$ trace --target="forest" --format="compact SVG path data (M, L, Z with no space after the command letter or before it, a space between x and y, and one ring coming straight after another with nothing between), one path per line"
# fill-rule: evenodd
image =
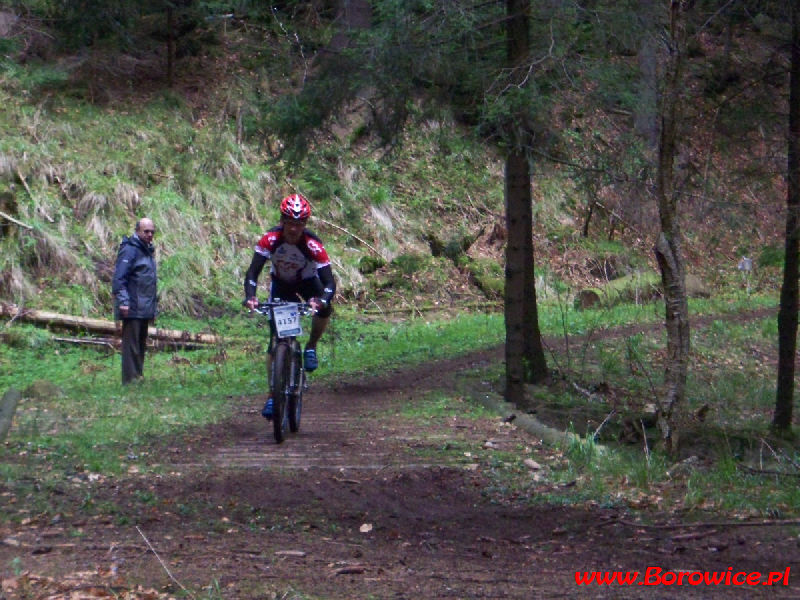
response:
M782 568L796 552L798 449L794 432L798 310L800 78L799 8L794 0L503 0L323 0L274 2L198 0L17 0L0 2L0 495L8 509L0 518L0 580L9 598L60 597L95 584L114 597L367 598L452 586L457 597L531 597L531 585L570 598L559 578L571 569L628 564L637 553L658 565L665 554L691 557L692 568ZM324 239L338 283L332 327L323 339L302 433L279 446L268 443L259 411L265 395L263 325L242 309L242 282L256 241L278 219L277 202L288 193L303 193L313 205L310 227ZM160 305L141 387L122 387L110 284L118 244L145 215L155 222ZM538 581L518 566L555 548L555 569ZM238 564L243 554L266 559L268 575ZM204 545L194 561L188 555L187 522ZM315 475L295 489L297 468ZM297 504L266 513L290 494ZM475 585L500 577L480 596Z
M293 173L309 175L289 188L304 185L325 211L342 215L334 235L345 234L344 244L360 245L342 271L347 301L363 296L363 274L405 255L404 238L429 245L431 255L452 258L456 277L474 281L485 297L503 297L506 326L506 398L525 407L524 384L546 381L549 373L539 337L533 239L546 234L532 224L546 185L561 187L563 211L583 238L642 244L643 259L655 265L665 308L669 358L657 404L662 441L669 447L685 404L690 332L686 280L696 263L712 272L717 256L742 257L783 268L779 320L779 363L773 429L789 432L792 420L797 291L794 205L791 94L793 15L791 2L545 3L491 2L474 7L457 2L312 2L260 3L254 2L12 2L3 14L7 94L15 96L4 152L4 234L3 297L24 303L54 270L65 272L84 313L108 304L107 277L99 266L111 251L125 218L154 203L169 221L184 215L174 230L216 246L215 255L196 262L191 247L164 249L167 286L186 281L178 271L186 269L203 283L187 294L165 294L166 308L189 314L209 296L230 296L241 232L222 231L232 213L257 224L263 184L282 190ZM424 200L394 173L407 125L442 127L446 124L484 145L490 170L503 167L503 211L491 224L471 213L448 238L425 232L380 231L382 211L424 211ZM130 113L131 102L160 104L153 119L193 120L192 131L171 142L176 156L166 161ZM505 231L503 280L465 253L489 227ZM493 201L459 199L471 190L436 181L444 188L434 207L448 231L461 213L478 212ZM378 153L373 168L385 171L373 180L354 165L339 164L339 143L363 158ZM768 213L768 231L750 231L735 225L759 208ZM714 229L704 248L692 247L696 219ZM76 132L69 129L93 118L107 117L105 130ZM785 213L784 246L756 239L781 231L779 210ZM634 273L638 267L609 265L598 279ZM80 142L94 146L85 160L78 157ZM599 297L594 285L582 297Z

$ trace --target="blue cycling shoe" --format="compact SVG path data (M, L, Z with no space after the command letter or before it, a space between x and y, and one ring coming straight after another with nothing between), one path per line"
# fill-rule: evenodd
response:
M318 361L315 349L306 349L304 352L304 369L310 372L315 370L318 366Z
M271 420L273 416L273 400L270 396L266 402L261 412L262 416L268 420Z

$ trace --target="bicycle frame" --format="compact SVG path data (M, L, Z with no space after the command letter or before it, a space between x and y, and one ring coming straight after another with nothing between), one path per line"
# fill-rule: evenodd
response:
M299 429L302 401L302 395L306 385L301 348L297 336L301 334L300 318L314 312L309 304L301 302L290 302L277 300L259 303L254 311L268 317L270 324L270 339L268 351L272 359L269 377L270 386L273 396L273 432L277 444L285 440L287 430L296 433Z

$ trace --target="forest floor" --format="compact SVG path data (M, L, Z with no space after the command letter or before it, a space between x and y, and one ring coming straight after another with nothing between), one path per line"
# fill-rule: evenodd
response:
M800 564L799 539L785 523L737 523L713 514L703 521L673 513L552 501L561 486L542 480L538 489L552 499L548 503L493 494L488 462L476 459L481 452L526 448L525 457L543 466L556 459L556 450L501 415L479 420L450 415L431 419L423 426L403 415L403 407L430 392L464 385L463 373L503 359L499 349L385 374L379 378L313 384L306 397L301 430L279 446L272 440L270 427L259 414L263 397L236 399L229 421L179 437L151 441L147 457L160 467L158 475L131 472L125 477L66 480L57 499L59 516L0 524L0 599L167 598L285 599L596 598L800 598L800 585L791 569ZM578 585L575 572L640 572L632 585ZM734 573L764 573L760 585L734 585ZM706 572L730 577L730 584L697 583ZM768 572L777 572L775 585L762 585ZM445 444L468 452L440 452ZM82 514L87 502L94 507L89 517ZM0 483L0 498L12 496Z

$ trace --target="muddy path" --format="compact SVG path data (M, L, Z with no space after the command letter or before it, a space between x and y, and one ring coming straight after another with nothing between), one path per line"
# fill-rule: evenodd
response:
M694 525L673 514L646 513L646 525L625 508L553 503L533 504L510 493L500 502L488 474L499 451L518 452L544 466L560 458L532 434L497 417L479 421L458 417L458 411L430 419L423 428L399 415L403 406L438 388L453 390L460 373L502 359L497 349L409 370L400 370L369 381L342 381L327 385L315 383L307 395L301 431L279 446L272 442L269 426L258 414L264 398L238 399L232 403L230 420L179 439L153 440L147 458L163 467L161 476L132 473L123 478L66 481L52 501L58 517L44 519L32 514L20 524L4 524L0 530L1 598L229 598L233 599L622 598L800 598L798 574L790 571L787 586L697 584L698 573L781 572L797 567L800 555L795 528L786 526ZM641 571L636 584L586 587L576 584L575 571ZM0 485L1 500L16 509L25 501ZM666 575L660 585L642 585L648 567L654 584L654 572ZM559 489L543 480L537 491L558 498ZM438 452L445 445L459 452Z

